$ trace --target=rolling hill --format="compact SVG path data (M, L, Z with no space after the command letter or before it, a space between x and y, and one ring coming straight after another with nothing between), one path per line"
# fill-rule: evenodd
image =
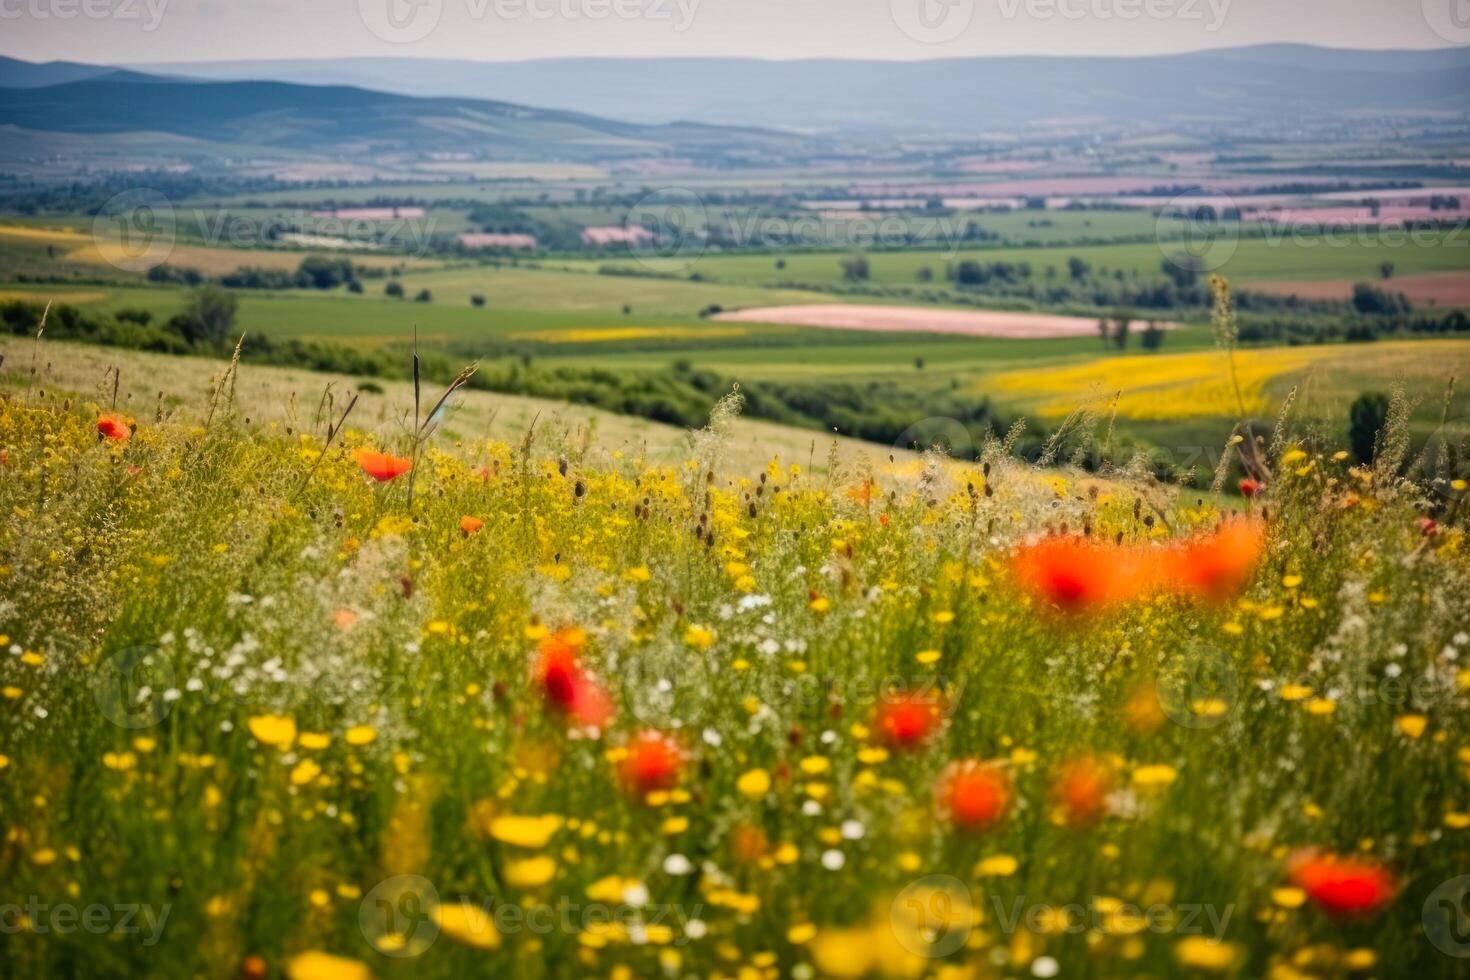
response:
M723 161L779 160L791 152L810 149L808 138L769 130L678 122L655 125L624 122L581 113L463 97L419 98L342 85L309 86L273 81L218 82L158 77L128 70L58 84L0 88L0 124L29 132L108 135L148 132L210 143L348 156L401 152L417 154L444 152L498 159L608 160L672 155L697 160L708 155Z

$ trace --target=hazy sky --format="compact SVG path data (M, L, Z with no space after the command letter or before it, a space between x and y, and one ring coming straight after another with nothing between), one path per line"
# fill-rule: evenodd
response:
M1470 43L1470 0L0 0L0 53L32 60L68 59L93 62L169 61L381 55L506 60L573 55L636 56L748 55L782 58L835 56L897 58L1036 53L1143 54L1289 40L1341 47L1420 48Z

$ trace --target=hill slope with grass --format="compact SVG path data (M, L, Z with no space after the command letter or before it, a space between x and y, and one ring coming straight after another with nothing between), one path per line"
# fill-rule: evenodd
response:
M1410 482L1402 404L1391 409L1375 471L1285 432L1263 449L1249 513L1231 516L1122 470L1104 486L1012 463L996 445L977 463L899 466L836 458L823 474L792 460L736 461L738 403L727 399L674 458L642 459L549 423L528 439L451 414L431 438L413 436L427 415L400 387L338 429L300 409L293 424L245 421L254 380L183 370L182 402L157 418L85 367L67 344L45 347L33 380L9 345L0 404L0 716L0 862L12 895L34 896L6 939L6 964L26 975L405 977L716 974L748 962L761 976L1175 976L1371 972L1457 977L1455 920L1470 863L1470 638L1465 483ZM132 927L58 928L57 909L125 904ZM145 360L120 362L126 385L162 386Z

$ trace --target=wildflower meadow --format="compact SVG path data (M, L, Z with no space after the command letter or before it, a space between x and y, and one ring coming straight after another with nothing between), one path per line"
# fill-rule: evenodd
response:
M974 462L873 452L865 463L777 459L755 472L726 464L733 393L675 462L610 452L534 425L513 445L439 433L454 401L408 406L396 435L360 432L340 406L301 429L248 423L228 396L228 378L189 416L118 413L107 401L12 389L0 402L0 965L6 975L288 978L611 977L1273 977L1463 976L1470 958L1470 587L1464 475L1444 453L1429 461L1391 411L1373 467L1283 418L1274 434L1231 439L1250 476L1231 495L1164 486L1139 465L1095 474L1020 464L997 439Z

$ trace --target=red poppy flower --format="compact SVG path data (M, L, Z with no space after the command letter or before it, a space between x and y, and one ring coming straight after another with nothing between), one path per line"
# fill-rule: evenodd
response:
M126 441L132 436L132 429L123 417L111 414L106 414L99 417L96 425L99 435L107 439L115 441Z
M1089 826L1098 822L1106 812L1106 799L1114 785L1113 767L1103 760L1088 756L1075 759L1067 763L1057 772L1052 785L1052 794L1068 824L1077 827Z
M472 516L462 516L459 526L462 532L467 536L476 533L482 529L484 525L483 520Z
M354 453L354 459L366 475L379 482L390 481L412 469L413 464L412 460L361 448Z
M950 764L940 776L937 791L939 808L946 818L959 829L976 831L991 828L1004 820L1010 808L1014 795L1010 779L1004 771L994 765L976 760L962 760Z
M1260 482L1254 479L1248 477L1240 480L1238 484L1238 488L1242 495L1248 498L1252 498L1264 489L1264 485Z
M1437 522L1434 519L1424 516L1417 519L1416 524L1421 534L1425 537L1433 537L1437 532L1439 527Z
M1375 861L1306 850L1294 856L1288 862L1288 874L1293 884L1302 889L1330 916L1337 918L1354 918L1372 914L1392 899L1397 891L1397 883L1392 873Z
M611 698L598 682L586 672L581 663L578 651L582 645L582 633L577 630L561 630L541 641L533 674L549 706L580 724L597 727L604 727L614 714Z
M1264 525L1258 520L1242 518L1224 521L1214 531L1184 542L1166 552L1166 577L1171 587L1210 598L1223 598L1237 591L1248 582L1264 549Z
M1132 546L1103 544L1084 537L1064 535L1049 537L1023 547L1013 559L1012 569L1023 588L1069 614L1135 599L1153 584L1155 557L1150 550Z
M938 695L929 691L912 691L886 695L876 708L874 722L878 735L890 748L905 750L916 749L929 739L942 719L942 702Z
M618 775L626 791L640 797L657 790L667 790L678 784L685 757L684 749L673 737L654 730L645 730L634 737L627 747L626 754L619 764Z

